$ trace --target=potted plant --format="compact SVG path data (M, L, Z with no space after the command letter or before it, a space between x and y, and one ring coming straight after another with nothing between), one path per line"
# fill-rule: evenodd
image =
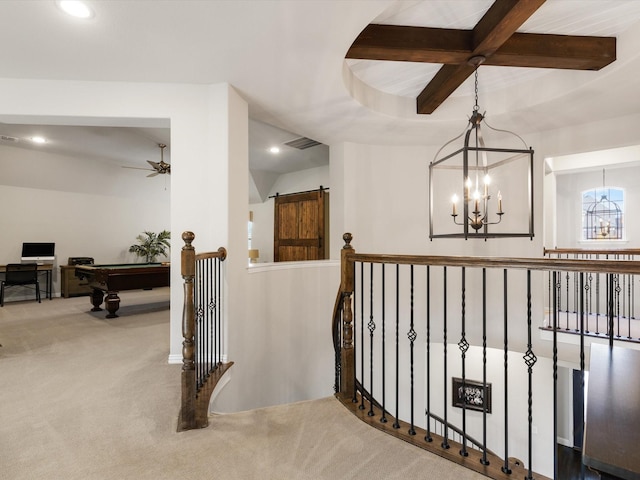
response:
M129 247L129 252L135 253L139 257L144 257L147 263L155 262L157 257L160 255L167 257L167 252L170 247L170 231L164 230L157 234L149 231L145 231L136 237L139 243Z

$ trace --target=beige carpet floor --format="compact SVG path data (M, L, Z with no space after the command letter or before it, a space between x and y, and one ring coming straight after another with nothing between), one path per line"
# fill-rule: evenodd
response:
M486 478L364 425L332 397L226 415L214 415L207 429L176 433L179 396L180 365L168 365L169 305L168 289L157 289L151 292L123 292L119 318L106 320L103 312L91 313L88 297L7 303L0 310L0 422L0 480L217 479L319 479L477 479Z

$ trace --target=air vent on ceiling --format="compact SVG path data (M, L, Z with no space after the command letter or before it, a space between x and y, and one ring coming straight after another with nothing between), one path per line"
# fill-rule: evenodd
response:
M19 140L19 138L6 135L0 135L0 141L11 142L18 142Z
M295 148L303 150L315 146L320 145L321 143L306 137L302 137L285 143L285 145Z

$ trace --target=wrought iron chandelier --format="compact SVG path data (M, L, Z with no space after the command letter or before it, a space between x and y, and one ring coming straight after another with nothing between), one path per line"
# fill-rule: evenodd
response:
M622 210L618 204L611 199L610 188L606 188L605 177L605 170L603 169L602 177L603 181L602 189L595 189L593 193L593 202L586 208L585 215L585 223L587 239L615 240L622 238Z
M465 238L528 237L533 238L533 150L514 132L496 129L486 123L485 115L480 113L478 102L478 68L486 59L481 56L470 58L469 63L475 67L475 105L464 131L459 135L443 145L438 151L429 166L429 216L430 238ZM488 146L481 127L483 123L492 131L518 140L518 147L521 141L524 148L494 147ZM444 150L464 135L464 145L453 152L440 157ZM503 192L506 192L505 205L509 205L509 216L503 208ZM457 204L462 198L462 206L459 212ZM451 198L451 203L446 202L445 198ZM449 188L449 194L444 193Z

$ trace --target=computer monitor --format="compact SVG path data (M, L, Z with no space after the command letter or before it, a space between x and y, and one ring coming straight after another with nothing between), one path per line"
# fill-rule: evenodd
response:
M24 242L22 246L22 254L21 259L23 262L52 263L55 259L55 243L51 242Z

